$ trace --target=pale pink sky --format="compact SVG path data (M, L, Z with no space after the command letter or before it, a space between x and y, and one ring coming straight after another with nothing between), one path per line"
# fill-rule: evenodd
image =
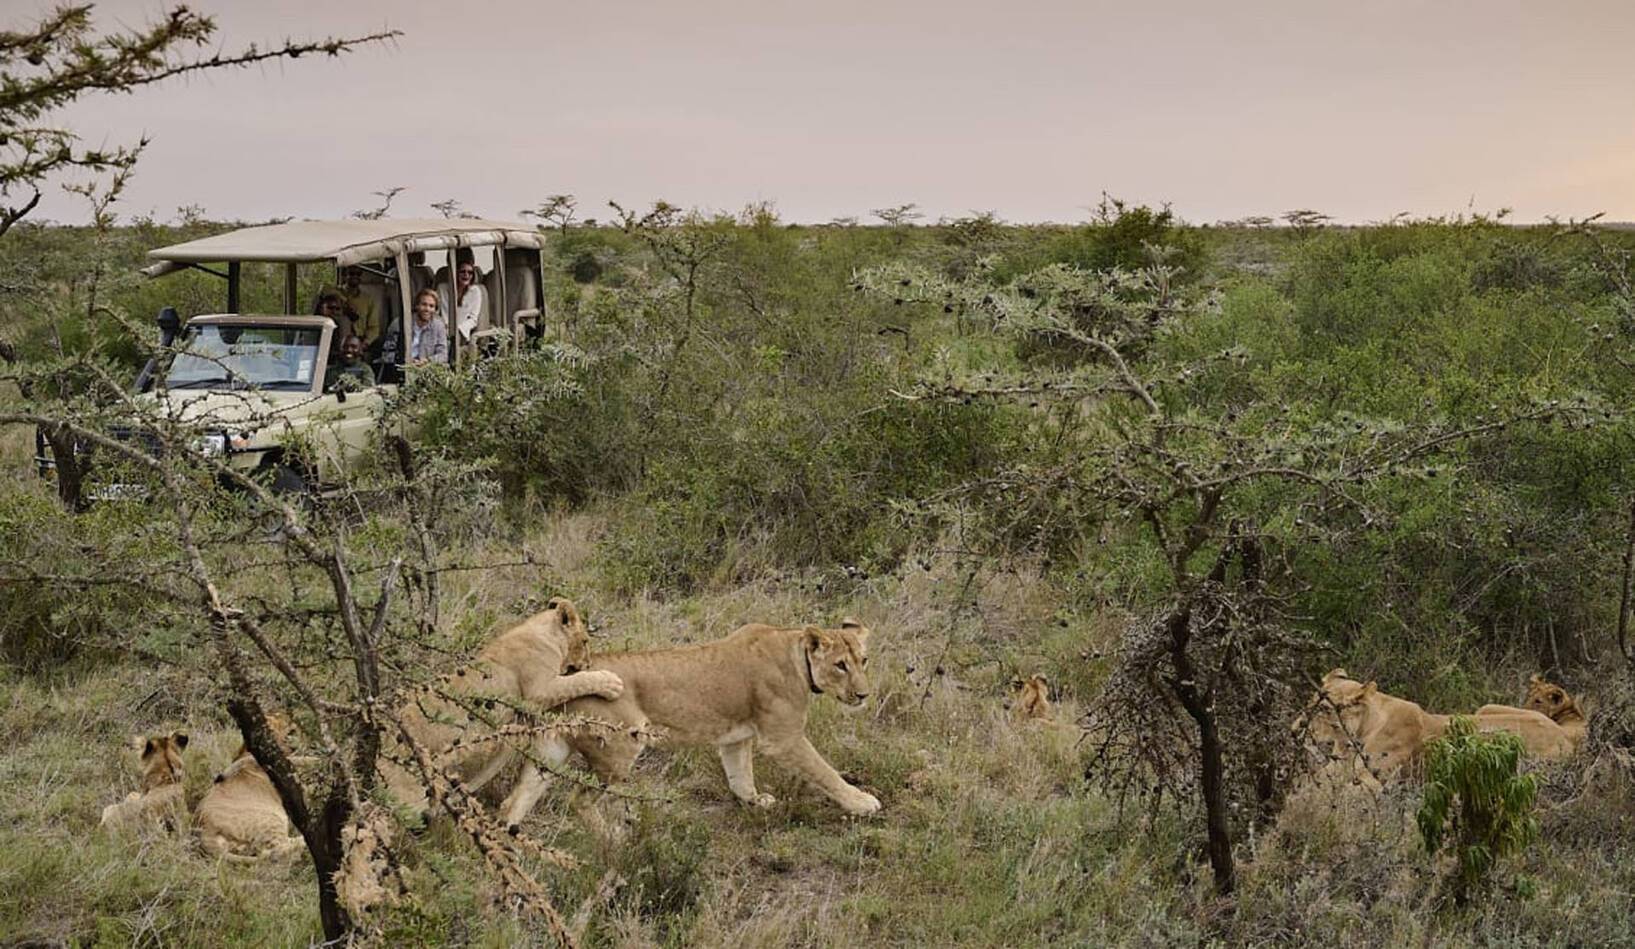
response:
M406 185L395 210L416 217L450 196L482 215L510 217L557 191L578 194L584 215L607 218L606 199L640 205L655 199L725 211L765 199L790 220L818 221L912 200L932 217L992 209L1009 221L1079 220L1101 192L1148 203L1167 201L1194 223L1309 206L1348 221L1512 207L1520 221L1605 211L1612 219L1635 219L1635 4L1627 0L1343 0L1162 0L1103 2L1060 0L806 0L647 0L234 3L206 0L192 5L217 15L224 44L400 28L401 41L344 58L212 76L76 106L70 120L91 141L127 142L146 132L154 138L124 207L169 217L180 204L200 204L216 217L341 216L373 204L371 190ZM95 10L102 21L141 22L161 10L153 0L105 0ZM83 219L79 201L53 194L43 212L62 221ZM13 27L47 3L12 2L0 22Z

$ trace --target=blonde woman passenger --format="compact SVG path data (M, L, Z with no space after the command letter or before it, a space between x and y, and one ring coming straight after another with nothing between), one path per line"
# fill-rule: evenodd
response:
M453 314L453 321L462 341L470 342L474 333L479 329L486 302L484 288L477 282L475 262L461 259L455 266L453 295L451 300L447 285L440 286L439 291L444 312Z

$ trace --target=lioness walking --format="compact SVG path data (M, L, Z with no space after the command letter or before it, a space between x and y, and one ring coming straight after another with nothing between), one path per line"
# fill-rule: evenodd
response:
M716 746L731 790L742 801L762 808L776 801L755 787L752 758L756 747L799 774L852 815L869 815L881 809L878 798L849 784L815 749L805 735L809 704L814 695L828 694L848 705L861 705L871 690L866 672L868 629L849 619L838 629L782 628L752 623L715 642L650 651L594 655L588 667L615 673L624 684L623 696L611 701L584 697L567 704L568 711L628 728L610 734L600 729L543 735L535 744L535 755L553 766L563 763L571 751L578 751L606 784L624 781L645 743L634 731L659 725L675 743ZM520 824L546 788L549 779L530 761L502 809L508 825Z

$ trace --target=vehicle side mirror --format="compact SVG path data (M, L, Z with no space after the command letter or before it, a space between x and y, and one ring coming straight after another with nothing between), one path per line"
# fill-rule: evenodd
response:
M161 332L160 347L167 347L171 345L179 334L181 329L181 321L178 313L174 307L165 306L161 309L156 319L156 323Z

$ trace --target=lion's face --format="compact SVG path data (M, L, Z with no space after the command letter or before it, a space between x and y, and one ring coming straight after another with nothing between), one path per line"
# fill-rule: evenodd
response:
M872 691L866 668L868 661L866 649L870 631L859 622L847 619L843 621L840 629L823 629L813 626L806 627L804 644L812 685L819 691L833 696L847 705L860 705Z
M1353 739L1360 734L1368 711L1369 700L1378 689L1374 682L1364 684L1350 678L1345 670L1336 668L1325 675L1320 688L1294 723L1293 729L1296 733L1307 732L1318 742L1331 743L1337 748L1342 743Z
M1524 704L1525 708L1542 713L1553 720L1559 721L1577 710L1576 704L1566 690L1535 675L1530 680Z
M188 736L180 731L169 735L150 737L137 736L132 742L139 751L143 772L141 785L144 792L167 785L181 783L183 775L182 751L188 744Z
M548 620L552 625L560 628L561 640L564 644L563 675L588 667L590 654L587 628L579 611L572 601L564 597L553 597L547 604Z
M1012 706L1014 714L1021 719L1047 719L1051 717L1050 689L1047 678L1041 674L1034 674L1023 680L1019 680L1015 685L1015 698Z

